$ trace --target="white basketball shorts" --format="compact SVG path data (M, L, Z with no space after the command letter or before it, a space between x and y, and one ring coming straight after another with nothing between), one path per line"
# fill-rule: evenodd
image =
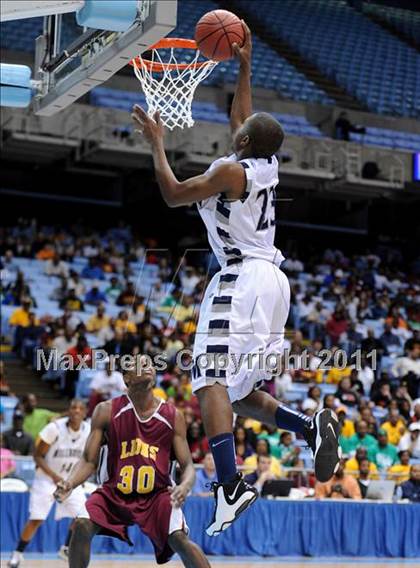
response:
M217 382L226 386L232 402L243 399L264 381L270 379L282 352L285 326L289 312L290 296L290 289L287 277L276 265L261 259L249 259L240 264L224 268L214 276L207 287L201 307L194 345L192 379L193 392Z
M46 520L55 501L53 496L56 486L53 482L46 479L35 479L30 492L30 502L29 506L30 516L30 520ZM63 503L56 503L55 520L59 520L65 517L76 518L80 512L84 510L84 506L86 499L84 491L82 487L77 487Z

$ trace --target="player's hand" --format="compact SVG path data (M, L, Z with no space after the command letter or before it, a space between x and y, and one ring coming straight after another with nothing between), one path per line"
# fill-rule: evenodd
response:
M143 135L146 140L151 144L163 138L164 134L164 127L158 111L155 112L153 118L148 115L145 110L138 105L134 105L132 115L136 128L136 132Z
M62 480L57 483L57 487L54 493L54 497L56 501L60 503L64 501L64 500L68 498L72 491L72 487L70 483L68 481Z
M172 486L168 487L168 490L171 496L171 503L173 507L177 508L181 507L184 503L187 496L189 492L189 489L185 485L181 484L180 485Z
M243 19L242 24L244 30L245 38L244 43L241 47L236 43L232 44L233 51L238 58L241 64L245 64L249 66L251 65L252 43L252 38L250 29Z

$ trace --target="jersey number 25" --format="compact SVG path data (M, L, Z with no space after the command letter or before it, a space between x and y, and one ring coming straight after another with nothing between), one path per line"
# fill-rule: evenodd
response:
M257 200L262 199L262 208L260 217L257 226L257 231L265 230L270 226L275 226L275 218L271 219L267 219L267 208L270 196L272 196L271 204L274 205L275 190L275 186L271 187L260 190L257 195Z

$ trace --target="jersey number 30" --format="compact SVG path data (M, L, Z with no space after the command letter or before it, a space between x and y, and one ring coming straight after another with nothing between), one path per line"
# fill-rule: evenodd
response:
M141 466L137 471L137 482L135 491L140 494L145 494L149 493L153 490L155 482L155 471L153 467L149 466ZM117 488L124 494L131 494L133 491L133 485L135 470L134 466L130 465L126 465L120 471L120 481L117 485Z

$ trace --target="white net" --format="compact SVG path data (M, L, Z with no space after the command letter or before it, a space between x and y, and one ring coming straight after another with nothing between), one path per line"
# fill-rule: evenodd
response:
M133 61L134 71L136 76L140 82L145 96L149 115L153 116L156 111L160 112L162 122L168 129L172 130L176 127L182 128L193 126L194 122L192 115L192 103L195 91L200 82L204 80L212 71L218 62L207 60L198 62L200 54L198 50L192 60L186 64L180 64L176 59L175 48L164 49L164 55L169 53L169 57L160 54L158 49L153 49L151 59L145 62L141 56Z

